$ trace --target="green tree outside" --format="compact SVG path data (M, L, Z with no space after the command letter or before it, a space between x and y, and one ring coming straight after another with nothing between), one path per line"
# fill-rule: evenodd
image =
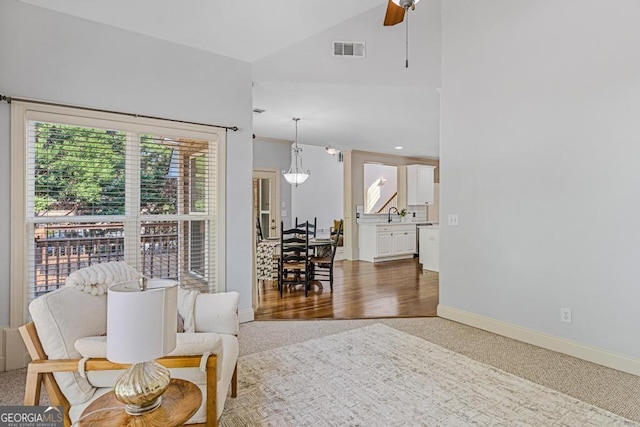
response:
M50 210L73 210L75 215L125 215L125 181L126 133L117 131L48 123L35 123L35 205L36 215L41 215ZM176 179L167 177L173 149L162 144L160 139L147 135L141 135L140 152L141 194L141 211L145 213L158 214L169 214L177 212Z

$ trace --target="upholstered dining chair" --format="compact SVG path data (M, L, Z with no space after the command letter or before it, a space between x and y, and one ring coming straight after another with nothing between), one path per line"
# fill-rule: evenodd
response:
M260 293L260 282L266 280L277 282L278 268L280 255L273 250L273 242L268 241L272 239L265 239L261 225L260 217L256 217L256 255L258 286L257 292Z
M342 228L341 233L338 240L338 247L342 247L343 245L344 229L344 223L342 219L336 220L335 218L333 221L333 225L330 229L330 234L332 239L335 234L337 234L338 227L342 222Z
M316 280L328 279L330 284L331 291L333 291L334 273L334 263L338 245L343 229L343 220L340 220L337 228L335 232L331 234L331 242L330 251L326 251L318 256L311 257L312 268L313 272L313 279Z
M278 288L282 298L285 287L294 287L301 284L304 285L305 296L308 295L310 280L309 237L310 239L310 233L308 224L300 228L294 228L285 230L283 222L281 222L280 259L278 273Z

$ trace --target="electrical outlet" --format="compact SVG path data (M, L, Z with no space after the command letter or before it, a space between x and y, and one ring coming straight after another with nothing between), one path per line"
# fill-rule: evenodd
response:
M560 311L561 315L560 319L562 322L571 323L572 323L572 316L571 309L569 308L561 308Z
M448 225L451 226L458 226L459 224L459 219L458 214L452 214L448 215Z

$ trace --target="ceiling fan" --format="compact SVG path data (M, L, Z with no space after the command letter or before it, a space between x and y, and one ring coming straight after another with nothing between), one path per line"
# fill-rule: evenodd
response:
M405 14L410 9L415 11L415 7L419 0L388 0L388 3L383 25L386 26L392 26L402 22L404 20ZM407 14L406 27L406 56L405 67L408 68L408 29L409 19Z

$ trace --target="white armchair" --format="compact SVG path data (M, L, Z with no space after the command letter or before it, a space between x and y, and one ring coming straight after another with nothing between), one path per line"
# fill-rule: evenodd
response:
M25 405L39 405L41 385L44 385L53 404L63 406L65 410L65 426L69 426L77 420L85 408L96 399L111 390L117 378L125 366L106 361L106 328L107 300L106 295L78 285L70 275L65 287L41 296L32 302L29 307L33 322L21 327L20 331L33 361L28 365L25 398ZM157 361L170 369L172 377L190 380L202 390L203 400L201 407L187 423L216 427L230 388L233 397L237 394L238 324L237 312L238 292L199 294L179 289L179 311L185 319L185 329L190 332L178 333L176 349L166 357ZM112 280L131 280L129 267L122 263L114 267L125 269Z

